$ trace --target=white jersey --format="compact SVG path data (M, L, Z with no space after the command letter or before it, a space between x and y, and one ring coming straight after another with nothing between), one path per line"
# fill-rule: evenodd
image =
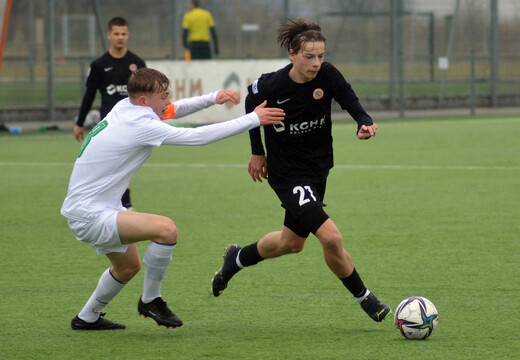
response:
M213 105L217 104L216 98L220 90L205 95L197 96L178 100L173 103L175 111L175 119L177 119L191 114L198 111L209 107Z
M72 172L67 195L60 212L66 217L77 220L88 220L96 217L99 212L108 209L121 210L121 197L128 186L132 177L152 153L154 147L158 147L164 144L171 145L204 145L251 129L261 125L258 116L253 112L233 120L194 128L176 128L162 122L150 107L134 105L126 98L117 103L104 120L93 129L85 140Z

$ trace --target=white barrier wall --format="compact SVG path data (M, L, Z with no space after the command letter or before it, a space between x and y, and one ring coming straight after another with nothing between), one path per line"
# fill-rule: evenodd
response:
M237 105L217 105L180 119L173 119L170 123L189 124L204 124L223 121L238 117L245 113L245 98L247 94L247 87L262 74L275 71L283 67L289 63L289 59L270 59L266 60L229 60L181 61L162 60L156 61L146 61L147 67L162 71L171 81L171 86L173 94L172 101L183 98L206 94L219 89L231 89L241 93L241 103Z

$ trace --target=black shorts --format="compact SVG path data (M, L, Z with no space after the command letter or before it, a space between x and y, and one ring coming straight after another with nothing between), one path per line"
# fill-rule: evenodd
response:
M209 42L201 41L192 41L190 44L191 59L193 60L202 59L211 59L211 53L210 44Z
M285 216L284 225L301 237L308 237L310 233L315 234L319 228L329 217L322 207L327 206L322 202L325 194L326 181L317 183L313 182L306 182L302 181L288 187L272 187L282 203L282 207L286 209Z

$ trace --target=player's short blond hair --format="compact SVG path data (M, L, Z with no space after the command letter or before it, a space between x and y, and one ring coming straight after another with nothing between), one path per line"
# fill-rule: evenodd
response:
M170 85L170 80L162 72L149 68L141 68L133 72L128 81L127 88L128 95L132 99L142 94L150 95L157 93L162 92L168 89Z

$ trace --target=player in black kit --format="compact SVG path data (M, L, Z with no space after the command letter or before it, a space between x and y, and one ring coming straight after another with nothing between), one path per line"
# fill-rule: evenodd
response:
M79 114L74 129L74 136L79 141L83 140L84 136L84 123L87 115L91 108L98 90L101 94L101 99L100 118L103 119L117 102L127 97L127 83L130 76L133 72L140 68L146 67L145 62L131 51L127 49L127 43L129 38L128 23L125 18L116 17L109 20L107 37L110 42L110 49L103 55L99 58L93 61L90 66L86 83L86 90L82 100ZM128 209L132 208L130 197L130 191L128 188L123 195L122 200L122 205Z
M324 210L323 200L329 171L333 166L333 154L331 128L331 103L333 99L358 122L357 138L366 139L376 135L377 127L361 105L351 86L334 66L324 61L326 39L318 24L299 19L291 19L278 30L278 42L287 49L292 63L276 72L263 75L248 87L249 94L246 99L246 112L266 100L268 106L282 108L287 116L280 124L265 127L266 157L260 131L250 130L252 153L248 170L254 181L266 179L281 201L285 211L285 218L282 230L269 233L257 242L244 247L229 244L224 253L224 264L213 278L212 291L214 296L219 296L227 286L229 280L242 268L254 265L263 260L301 251L310 232L318 238L322 246L326 264L352 294L367 314L374 320L380 322L389 314L390 307L380 302L365 286L355 268L351 255L344 249L341 235L337 227Z

